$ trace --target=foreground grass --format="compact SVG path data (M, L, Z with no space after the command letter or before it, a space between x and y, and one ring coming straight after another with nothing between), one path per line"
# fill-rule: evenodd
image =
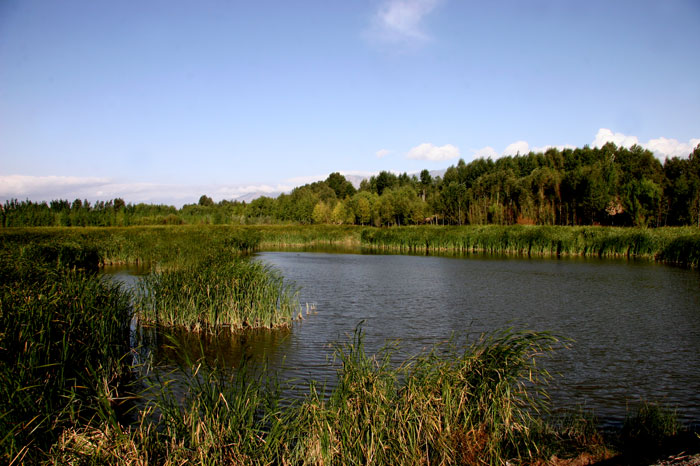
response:
M128 362L125 358L129 351L130 297L116 286L89 272L62 268L29 266L23 262L2 260L0 264L0 463L14 457L25 458L28 464L49 448L63 429L83 424L101 413L114 413L111 401L130 371Z
M115 464L131 464L145 459L160 464L501 464L510 459L527 463L549 453L541 444L543 424L538 415L542 402L542 383L548 375L534 364L534 358L558 345L557 339L548 334L506 331L493 334L462 346L437 347L397 366L390 363L390 349L372 357L364 351L361 331L349 342L336 348L336 356L341 363L336 388L326 397L313 388L305 399L283 407L275 384L243 370L230 374L201 362L181 368L180 376L185 385L184 395L173 393L168 381L159 381L158 397L142 410L140 423L127 429L77 429L66 434L52 451L53 461L63 464L78 464L87 459ZM157 425L145 421L156 413ZM115 457L113 451L125 451L125 456Z

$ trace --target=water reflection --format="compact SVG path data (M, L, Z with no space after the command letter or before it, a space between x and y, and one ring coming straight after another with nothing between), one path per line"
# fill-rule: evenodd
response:
M173 329L151 326L139 326L134 329L134 340L138 360L149 363L156 367L179 366L187 366L192 362L202 359L210 366L235 369L244 361L260 364L270 363L275 365L281 362L289 344L291 329L287 328L270 330L266 329L257 329L242 331L224 331L214 335L201 332L191 332L179 329Z

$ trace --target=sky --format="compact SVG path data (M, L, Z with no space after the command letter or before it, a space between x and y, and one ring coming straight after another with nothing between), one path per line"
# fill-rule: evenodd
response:
M473 1L461 0L246 1L124 0L0 0L0 199L109 199L177 205L196 202L203 193L217 201L255 192L275 193L326 177L331 172L367 176L383 170L413 173L423 169L436 170L480 157L497 157L555 147L601 146L608 141L627 146L638 144L653 151L657 157L687 156L700 141L700 2L696 0L553 0Z

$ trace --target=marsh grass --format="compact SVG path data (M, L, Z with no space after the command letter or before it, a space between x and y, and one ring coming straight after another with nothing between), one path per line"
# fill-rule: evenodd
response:
M234 371L200 360L183 365L174 376L155 380L153 392L158 394L141 413L141 422L124 431L122 437L113 435L113 442L128 440L131 458L148 459L159 464L481 464L503 464L507 461L526 462L539 457L542 452L536 443L540 429L539 412L547 407L543 389L549 375L535 363L536 358L560 345L556 338L546 333L504 331L487 335L472 343L443 345L397 364L390 346L372 356L365 351L362 332L358 330L350 341L334 348L339 365L337 386L329 393L319 392L312 381L307 397L288 404L280 403L280 392L277 383L248 370L244 364ZM105 455L110 442L85 441L85 452L80 451L78 438L95 439L94 431L85 430L67 438L68 444L57 447L56 452L70 453L73 462L78 463L81 457ZM100 453L95 453L95 444L100 444Z
M676 411L667 406L659 404L645 402L633 412L628 415L624 422L620 436L620 442L623 449L629 451L645 451L657 449L665 441L679 433L681 426Z
M513 254L529 256L559 256L574 255L604 257L644 258L682 264L688 266L697 267L700 259L700 231L692 227L674 228L655 228L574 227L517 225L511 226L488 225L455 227L421 226L378 229L367 228L362 231L361 238L363 247L381 250L393 250L415 253L457 252L461 253L484 252L494 254Z
M135 304L136 314L142 323L183 328L192 331L214 333L227 329L234 330L245 328L271 328L289 326L300 310L297 298L298 290L284 281L280 274L269 266L230 254L224 253L191 260L188 264L175 267L163 267L153 271L140 282Z
M30 243L65 242L91 246L97 249L101 262L109 264L159 263L177 264L190 257L222 249L249 252L269 248L324 246L362 247L370 250L415 253L473 253L514 254L528 256L582 256L639 258L662 261L692 267L700 266L700 230L694 227L671 227L655 228L583 226L578 227L521 225L449 226L430 225L384 228L323 225L260 225L238 226L200 225L161 226L117 228L17 228L0 230L0 239L4 247L22 247Z
M22 271L29 268L16 263L4 263L0 295L0 457L6 461L19 456L30 462L35 455L49 447L66 426L87 422L101 412L116 413L111 405L128 370L130 304L128 295L116 286L93 274L62 268L31 269L32 275L23 276Z

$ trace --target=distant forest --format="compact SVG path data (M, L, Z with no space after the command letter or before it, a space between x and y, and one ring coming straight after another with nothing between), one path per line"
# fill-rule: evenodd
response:
M363 181L358 190L339 173L333 173L325 180L302 186L276 198L260 197L248 203L224 200L217 203L203 194L198 203L185 205L180 210L168 205L127 204L121 199L91 203L86 200L39 202L11 200L0 206L3 227L36 226L118 226L172 224L209 224L312 223L386 226L434 223L441 224L505 224L650 226L700 225L700 145L686 158L673 157L662 163L649 151L637 146L626 148L609 143L600 148L550 149L545 152L491 159L477 159L467 164L462 160L447 169L443 177L434 177L425 169L419 175L395 174L384 171Z

